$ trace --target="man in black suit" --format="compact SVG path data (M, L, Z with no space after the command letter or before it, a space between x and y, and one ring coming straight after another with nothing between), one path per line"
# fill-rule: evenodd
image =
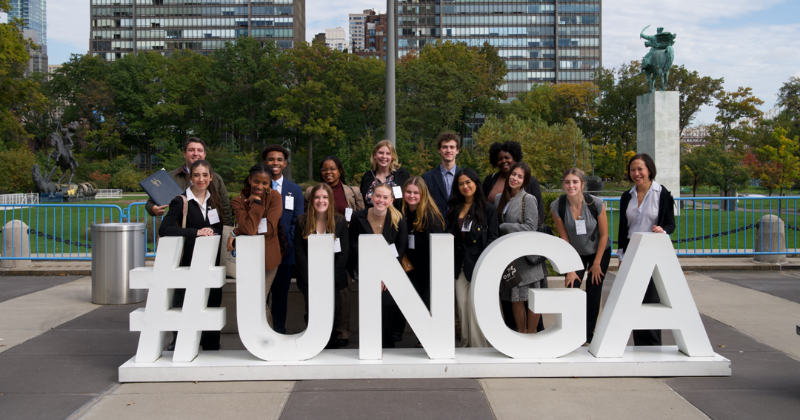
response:
M428 187L432 197L443 217L446 219L448 208L447 203L452 194L453 188L456 183L455 176L459 169L456 165L456 160L460 147L460 139L457 134L450 132L442 132L437 139L437 146L438 152L441 158L441 164L437 167L423 174L423 179Z

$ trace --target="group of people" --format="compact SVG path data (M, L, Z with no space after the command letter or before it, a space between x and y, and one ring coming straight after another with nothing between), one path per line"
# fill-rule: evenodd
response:
M523 159L522 147L518 142L493 143L489 152L491 163L498 170L481 181L474 169L457 167L456 160L462 143L456 133L443 132L436 141L442 164L420 176L412 176L400 164L393 144L385 140L377 143L370 157L371 169L362 176L360 187L348 185L342 163L337 156L325 156L319 167L320 183L303 190L283 176L290 153L280 145L269 145L262 153L262 162L251 167L238 196L229 201L224 183L205 159L206 145L200 138L189 138L183 145L185 165L169 173L185 191L167 206L157 206L150 200L145 208L153 216L164 216L158 235L186 237L181 266L189 266L196 237L219 235L236 220L225 245L228 251L235 250L238 235L264 235L268 321L276 332L286 333L287 296L293 274L304 297L306 324L308 311L308 237L315 234L334 234L335 322L328 349L350 345L350 283L358 280L359 234L381 234L425 304L430 309L430 233L452 233L454 240L455 333L462 347L490 346L477 324L469 293L476 263L485 249L500 236L522 231L545 231L545 212L540 185ZM566 287L578 288L586 280L587 304L587 343L591 342L599 312L603 281L608 269L611 253L606 212L602 199L585 193L585 174L574 167L563 174L564 194L552 203L550 210L560 237L572 245L582 258L584 269L566 274ZM635 185L622 196L619 229L619 255L622 259L630 237L635 232L671 233L675 227L672 197L668 190L654 181L656 170L652 157L639 153L628 162L627 177ZM542 318L527 305L528 288L548 288L546 263L527 256L514 261L517 280L497 294L507 327L524 334L543 330ZM406 321L385 285L382 289L383 346L389 348L402 339ZM660 331L635 331L635 345L660 345ZM200 342L204 350L219 349L219 332L204 331ZM208 307L220 307L221 289L211 289ZM652 280L643 303L660 302ZM172 306L181 308L184 294L176 289Z

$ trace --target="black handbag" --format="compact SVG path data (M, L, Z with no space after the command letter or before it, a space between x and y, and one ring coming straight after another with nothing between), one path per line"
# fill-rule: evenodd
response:
M521 283L522 279L521 273L519 271L516 260L509 264L506 268L503 273L501 278L500 289L501 293L509 290L517 286Z

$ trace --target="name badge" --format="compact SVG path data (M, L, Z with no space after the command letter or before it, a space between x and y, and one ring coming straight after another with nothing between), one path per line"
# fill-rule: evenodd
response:
M399 257L399 255L396 247L394 243L393 244L389 244L389 246L395 257Z
M469 232L471 229L472 221L467 221L469 222L464 223L461 230L463 232Z
M347 222L350 222L353 212L353 209L348 207L348 208L345 209L345 217Z
M585 220L576 220L575 222L577 235L583 235L587 233L586 222Z
M408 243L409 249L415 249L415 238L414 234L410 234L408 238Z
M262 218L259 224L257 234L266 233L268 230L267 220L266 218Z
M334 245L334 253L340 253L341 251L341 247L340 238L335 238Z
M285 210L294 210L294 198L290 193L286 198L284 203L285 207Z
M213 225L214 224L220 223L220 220L217 209L209 209L207 214L208 216L209 223Z
M395 186L391 189L393 190L394 198L397 199L402 197L402 190L400 186Z

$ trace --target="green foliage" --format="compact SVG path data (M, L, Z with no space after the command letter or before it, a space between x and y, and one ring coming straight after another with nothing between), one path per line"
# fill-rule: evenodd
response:
M34 185L32 179L31 169L35 162L35 155L26 147L19 148L0 151L0 171L3 175L0 179L0 191L7 193L15 193L28 192L34 190Z
M531 168L532 174L543 183L558 183L563 172L573 166L584 167L584 156L582 152L585 145L583 136L572 119L564 124L557 124L549 125L541 120L521 119L512 114L501 120L490 115L476 134L475 141L476 149L481 152L484 157L479 161L480 173L487 174L493 172L492 166L488 159L488 150L492 143L497 142L515 141L521 144L525 161Z
M779 195L782 195L784 188L790 188L798 177L800 177L800 159L796 155L800 146L798 143L798 136L792 139L786 138L787 130L778 127L772 134L773 138L778 144L777 148L767 144L761 148L755 149L760 162L764 165L775 169L767 173L761 174L760 178L764 187L771 191L771 190L779 189Z
M143 172L130 165L128 165L112 175L111 178L111 185L113 188L117 188L127 192L137 192L142 190L139 184L146 176Z

